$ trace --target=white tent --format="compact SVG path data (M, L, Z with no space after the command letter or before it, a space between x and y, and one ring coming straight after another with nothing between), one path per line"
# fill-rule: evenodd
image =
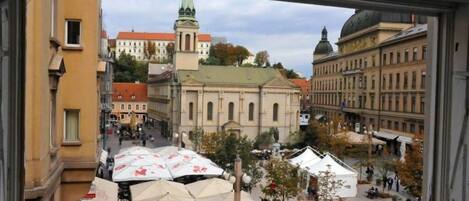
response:
M304 152L299 155L293 158L289 159L290 164L294 165L299 166L302 168L304 168L308 166L310 166L320 161L321 159L319 156L319 152L308 146L309 147L304 148Z
M345 164L341 164L334 159L332 155L326 154L320 161L310 166L306 167L306 170L311 174L317 177L320 173L328 170L332 172L336 175L336 179L344 181L343 187L336 192L339 197L356 197L357 193L357 173L353 169L349 167Z
M229 181L217 178L211 178L213 179L208 179L199 181L189 184L185 186L186 188L190 193L192 195L196 198L200 198L213 196L225 193L231 192L233 189L233 183L229 182Z

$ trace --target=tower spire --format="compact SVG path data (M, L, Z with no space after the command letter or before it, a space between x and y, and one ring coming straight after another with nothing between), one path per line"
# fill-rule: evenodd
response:
M328 32L327 31L326 27L324 26L322 31L322 35L321 40L323 40L327 41L328 40L327 37Z
M179 19L184 19L195 20L195 16L196 12L193 0L182 0L181 5L179 11Z

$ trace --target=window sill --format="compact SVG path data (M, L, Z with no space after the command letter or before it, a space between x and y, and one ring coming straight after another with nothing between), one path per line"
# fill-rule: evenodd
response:
M62 50L73 51L83 51L83 47L81 46L68 46L66 45L62 47Z
M62 146L80 146L83 144L79 141L71 141L67 142L62 142Z

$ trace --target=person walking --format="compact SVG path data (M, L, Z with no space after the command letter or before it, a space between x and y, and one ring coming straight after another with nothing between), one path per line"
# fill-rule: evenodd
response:
M396 192L399 192L400 185L400 181L399 178L394 179L396 180Z
M389 177L387 183L388 181L388 191L391 191L392 189L393 183L394 181L392 177Z
M119 135L119 146L121 146L122 145L123 137L122 135Z
M146 145L146 142L147 138L145 133L142 133L141 136L142 144L145 148Z
M384 174L382 177L383 189L383 193L386 188L387 184L387 179L388 179Z

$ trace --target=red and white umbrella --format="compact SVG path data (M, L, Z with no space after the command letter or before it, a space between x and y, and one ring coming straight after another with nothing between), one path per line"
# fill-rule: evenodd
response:
M114 166L113 179L114 182L131 181L140 181L161 180L159 179L167 180L171 180L172 176L164 164L159 164L155 163L151 165L142 166L138 166L131 164L122 164Z
M173 178L177 178L179 177L192 175L196 175L215 176L222 175L223 171L224 170L220 168L210 160L200 157L194 157L192 160L188 161L184 161L170 165L168 165L169 170Z

